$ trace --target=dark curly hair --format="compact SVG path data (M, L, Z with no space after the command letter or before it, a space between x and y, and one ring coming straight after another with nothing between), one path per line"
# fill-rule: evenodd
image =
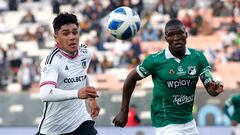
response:
M78 28L79 25L76 15L70 13L64 12L66 13L61 13L57 15L54 19L52 23L53 25L54 33L56 34L58 31L59 30L62 28L60 27L66 24L70 24L72 23L77 25Z

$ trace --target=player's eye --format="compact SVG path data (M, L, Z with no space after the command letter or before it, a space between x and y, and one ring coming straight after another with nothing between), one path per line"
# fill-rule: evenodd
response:
M75 35L79 33L79 31L78 30L74 30L72 33Z
M69 35L69 32L63 32L62 34L65 36Z
M171 38L172 37L176 35L179 36L183 36L184 34L184 32L182 31L178 31L176 32L172 33L174 32L170 33L167 33L166 36Z
M166 36L169 37L175 36L174 35L174 33L166 33Z

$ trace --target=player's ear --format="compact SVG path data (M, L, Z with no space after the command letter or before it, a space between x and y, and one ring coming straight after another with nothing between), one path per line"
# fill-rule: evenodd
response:
M53 35L54 33L54 38L56 41L57 37L57 32L59 31L54 30Z
M56 34L54 34L54 38L57 44L58 44L58 39Z
M166 34L164 34L165 40L168 41L168 38Z

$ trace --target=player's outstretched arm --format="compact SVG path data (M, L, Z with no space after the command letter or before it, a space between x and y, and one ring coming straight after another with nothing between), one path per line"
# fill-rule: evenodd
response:
M49 84L48 84L40 87L40 97L43 102L55 102L68 100L80 98L81 99L95 98L98 97L97 93L95 89L96 88L90 87L88 86L83 88L79 90L64 90L56 88L55 89L55 85Z
M124 83L123 88L122 101L121 105L121 109L119 113L117 114L113 120L113 124L116 126L120 127L124 127L126 125L128 117L129 105L130 99L133 92L135 88L136 84L137 81L142 79L142 76L141 78L135 69L129 73Z
M44 102L56 102L68 100L74 99L78 98L78 94L77 96L78 90L73 90L65 91L54 87L56 86L51 84L47 84L40 87L40 99Z

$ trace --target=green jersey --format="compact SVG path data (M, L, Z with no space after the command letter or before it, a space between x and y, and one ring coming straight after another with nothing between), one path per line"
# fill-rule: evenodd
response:
M226 101L224 109L225 114L232 120L234 120L238 122L239 124L240 122L240 94L236 94L238 95L234 95L232 96ZM230 107L233 106L234 110L232 114L231 115L228 111L229 106Z
M151 115L152 123L154 127L162 127L171 124L182 124L193 120L192 111L194 100L196 86L199 76L201 76L201 80L207 83L212 80L210 69L208 62L202 52L194 49L186 48L186 52L184 57L181 60L173 56L168 48L157 53L147 56L144 60L136 69L138 73L141 77L146 77L151 74L154 86L153 91L153 96L151 106Z

